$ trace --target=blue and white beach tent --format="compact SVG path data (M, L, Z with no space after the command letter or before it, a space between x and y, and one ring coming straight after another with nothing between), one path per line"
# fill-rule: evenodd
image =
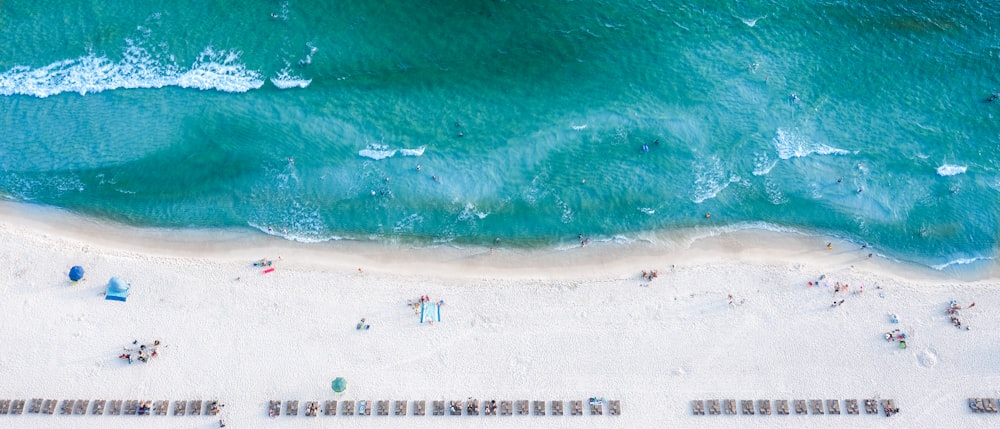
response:
M127 298L130 285L116 277L112 277L109 282L106 294L106 300L115 300L125 302Z

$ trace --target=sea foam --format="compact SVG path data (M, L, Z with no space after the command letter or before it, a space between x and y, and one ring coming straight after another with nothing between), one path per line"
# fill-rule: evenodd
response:
M811 142L795 134L780 128L776 131L776 135L772 140L780 158L784 160L795 158L805 157L813 154L824 155L846 155L850 153L849 151L822 144Z
M295 76L289 66L286 65L286 67L279 71L278 74L270 79L271 83L276 87L280 89L305 88L311 84L312 80L303 78L298 76Z
M964 166L960 166L945 164L936 168L936 170L938 175L943 176L951 176L965 173L968 167Z
M359 156L365 157L376 160L386 159L395 156L398 152L404 156L422 156L427 146L422 146L412 149L390 149L387 145L379 144L371 144L358 152Z
M216 50L209 46L204 49L190 67L184 68L175 63L171 55L155 55L141 45L127 39L121 60L114 61L103 55L88 54L77 58L58 61L38 68L18 65L0 74L0 95L27 95L42 98L66 92L74 92L82 95L116 89L159 88L170 86L239 93L258 88L264 84L259 72L248 69L240 60L240 51Z

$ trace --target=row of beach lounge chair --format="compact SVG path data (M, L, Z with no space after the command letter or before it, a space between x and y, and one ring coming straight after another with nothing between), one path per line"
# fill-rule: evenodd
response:
M554 400L549 402L538 400L531 401L525 400L490 400L481 402L475 398L464 401L453 401L437 400L431 401L430 415L479 415L490 416L499 415L503 416L518 415L584 415L585 400L572 400L568 401ZM326 416L344 415L383 416L391 415L402 416L408 415L421 416L428 414L427 401L418 399L411 402L403 400L380 400L376 401L366 400L326 400L322 404L318 401L307 401L304 405L304 415L312 417L322 414ZM273 400L268 403L267 414L272 417L299 415L299 400L284 401ZM590 415L603 415L606 402L608 414L614 416L621 415L621 400L590 400L586 405Z
M159 416L168 415L170 401L166 400L153 401L149 400L62 400L50 399L34 398L28 401L22 399L10 400L6 399L0 400L0 415L20 415L26 412L30 414L55 414L57 406L60 414L67 415L83 415L88 414L88 408L90 415L155 415ZM173 416L200 415L214 416L219 414L223 405L216 400L203 401L199 400L180 400L174 402Z
M998 403L1000 403L1000 400L996 400L993 398L969 398L968 402L971 410L975 412L979 412L998 413Z
M758 400L739 400L739 413L745 415L771 415L775 413L779 415L787 415L791 414L802 415L810 414L817 415L825 414L838 415L842 413L841 400L837 399L819 400L821 399L803 400L799 399L791 401L791 408L788 400L773 400L773 408L771 400L762 399ZM714 400L693 400L691 403L693 415L706 415L718 415L722 414L737 415L737 401L733 399ZM856 415L861 414L858 399L845 399L843 411L847 414ZM863 399L864 410L866 414L878 414L880 409L880 402L875 399ZM898 409L892 399L881 400L881 407L889 415L896 413Z

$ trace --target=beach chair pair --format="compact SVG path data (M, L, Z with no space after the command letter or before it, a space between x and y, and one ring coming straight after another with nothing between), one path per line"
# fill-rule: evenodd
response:
M308 401L305 405L305 416L310 417L314 417L318 415L320 407L318 401Z
M789 410L788 400L775 400L775 407L778 415L787 415L790 413Z
M355 401L342 401L342 415L351 416L355 415Z
M337 411L337 400L326 400L324 403L324 415L328 416L332 416L336 415Z
M611 400L608 402L609 406L609 414L613 416L617 416L621 414L621 407L620 400Z
M380 416L387 416L389 413L389 409L390 401L386 400L378 400L376 403L376 414Z
M705 415L705 402L702 400L692 400L692 413L695 415Z
M564 409L564 404L562 400L552 400L551 403L551 414L554 416L562 416Z
M829 414L837 414L837 415L841 414L840 401L835 399L827 400L827 407Z
M747 415L755 415L753 400L741 400L741 404L742 414Z
M865 399L864 404L865 410L867 414L878 414L879 411L877 401L874 399Z
M793 401L794 409L796 415L802 415L807 414L806 401L804 400L798 399Z
M11 400L5 399L4 400L0 400L0 415L5 415L9 413L11 402Z
M816 414L820 415L824 414L823 401L818 399L814 399L809 401L811 412L812 414Z
M421 416L425 415L426 408L426 404L425 401L421 400L419 401L414 401L414 409L413 414L416 415Z
M858 401L855 399L846 399L845 402L845 407L847 414L854 415L858 415L859 413Z
M714 400L708 400L707 403L708 411L710 415L716 415L721 414L721 410L719 404L719 400L712 399Z
M407 413L407 401L395 400L394 414L397 416L405 416Z
M758 407L760 414L765 415L772 415L772 409L770 400L758 400Z
M545 402L543 401L538 400L534 400L532 405L534 411L534 415L540 416L544 416L546 413L545 406Z
M474 399L470 399L467 404L466 411L468 415L479 415L479 400Z
M570 401L571 411L571 415L576 416L582 415L583 413L582 401L580 400L572 400Z
M517 415L529 415L530 413L529 404L529 400L518 400L516 403Z
M432 415L445 415L445 401L441 400L443 401L433 401L432 404Z

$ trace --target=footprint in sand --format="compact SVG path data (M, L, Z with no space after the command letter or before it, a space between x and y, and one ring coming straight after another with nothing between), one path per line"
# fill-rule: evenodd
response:
M938 361L938 355L935 349L930 347L922 351L917 354L917 358L919 365L925 368L930 368L936 365Z

